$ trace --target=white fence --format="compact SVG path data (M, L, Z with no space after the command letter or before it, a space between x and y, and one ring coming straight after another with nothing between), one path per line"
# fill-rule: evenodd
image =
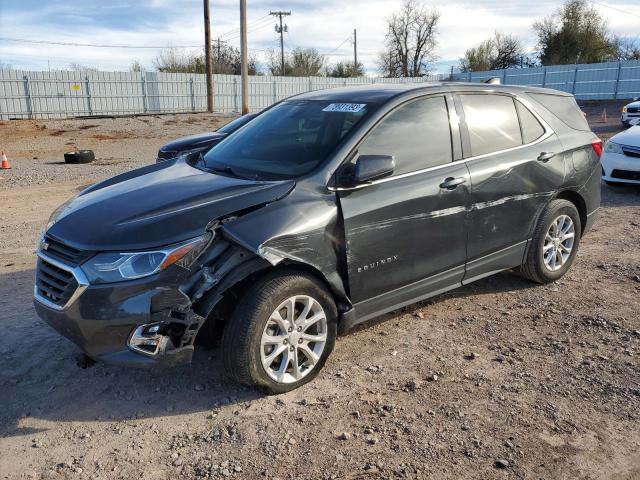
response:
M0 120L27 118L61 118L85 116L110 116L153 113L198 112L206 110L206 93L205 74L177 74L153 72L88 72L70 71L32 72L13 70L0 70ZM260 110L288 96L309 91L342 86L378 83L409 83L443 79L445 75L436 75L428 77L401 79L369 78L287 77L253 76L249 78L249 105L251 110ZM238 112L241 107L240 77L232 75L214 75L215 110L219 112Z
M458 73L453 75L454 79L464 81L484 81L493 77L499 77L503 84L537 86L561 90L573 94L579 99L585 100L608 99L626 99L640 96L640 61L613 62L589 64L563 65L517 69L510 69L478 72Z

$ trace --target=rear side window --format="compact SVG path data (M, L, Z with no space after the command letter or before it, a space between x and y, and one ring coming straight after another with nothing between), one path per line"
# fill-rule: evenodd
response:
M522 144L522 138L517 114L513 99L508 96L480 94L465 94L460 95L470 139L472 156L476 156L515 147Z
M590 131L590 128L581 110L572 96L564 96L532 93L528 93L528 95L549 110L570 127L577 130Z
M522 132L523 143L526 144L533 142L542 136L545 131L543 127L531 111L518 101L516 101L516 104Z
M444 97L438 96L412 101L396 109L379 123L358 149L358 153L362 155L367 154L394 155L396 163L395 175L407 173L447 163L452 161L452 152L451 135L447 107Z

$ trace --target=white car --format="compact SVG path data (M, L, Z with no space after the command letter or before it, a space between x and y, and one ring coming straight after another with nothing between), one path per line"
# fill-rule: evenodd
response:
M604 149L601 159L603 178L607 184L620 183L640 184L640 126L632 126L631 128L615 135L605 143Z
M622 124L628 127L634 125L640 124L640 100L636 97L634 101L624 106L622 110L621 119Z

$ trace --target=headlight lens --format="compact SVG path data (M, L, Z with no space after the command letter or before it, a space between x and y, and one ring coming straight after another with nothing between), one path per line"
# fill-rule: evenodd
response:
M624 106L622 109L622 113L627 113L627 106Z
M623 151L620 145L614 142L610 141L607 141L605 145L605 149L604 147L605 152L619 154L623 154Z
M92 284L118 282L140 278L152 275L176 263L188 267L208 244L211 234L206 234L200 237L152 251L145 251L124 253L108 252L99 253L82 265L82 269Z

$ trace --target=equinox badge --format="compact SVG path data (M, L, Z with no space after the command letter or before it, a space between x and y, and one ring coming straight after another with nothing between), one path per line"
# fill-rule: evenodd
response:
M400 260L399 259L398 255L394 255L389 257L378 260L357 268L357 272L360 273L364 271L372 270L377 268L380 266Z

